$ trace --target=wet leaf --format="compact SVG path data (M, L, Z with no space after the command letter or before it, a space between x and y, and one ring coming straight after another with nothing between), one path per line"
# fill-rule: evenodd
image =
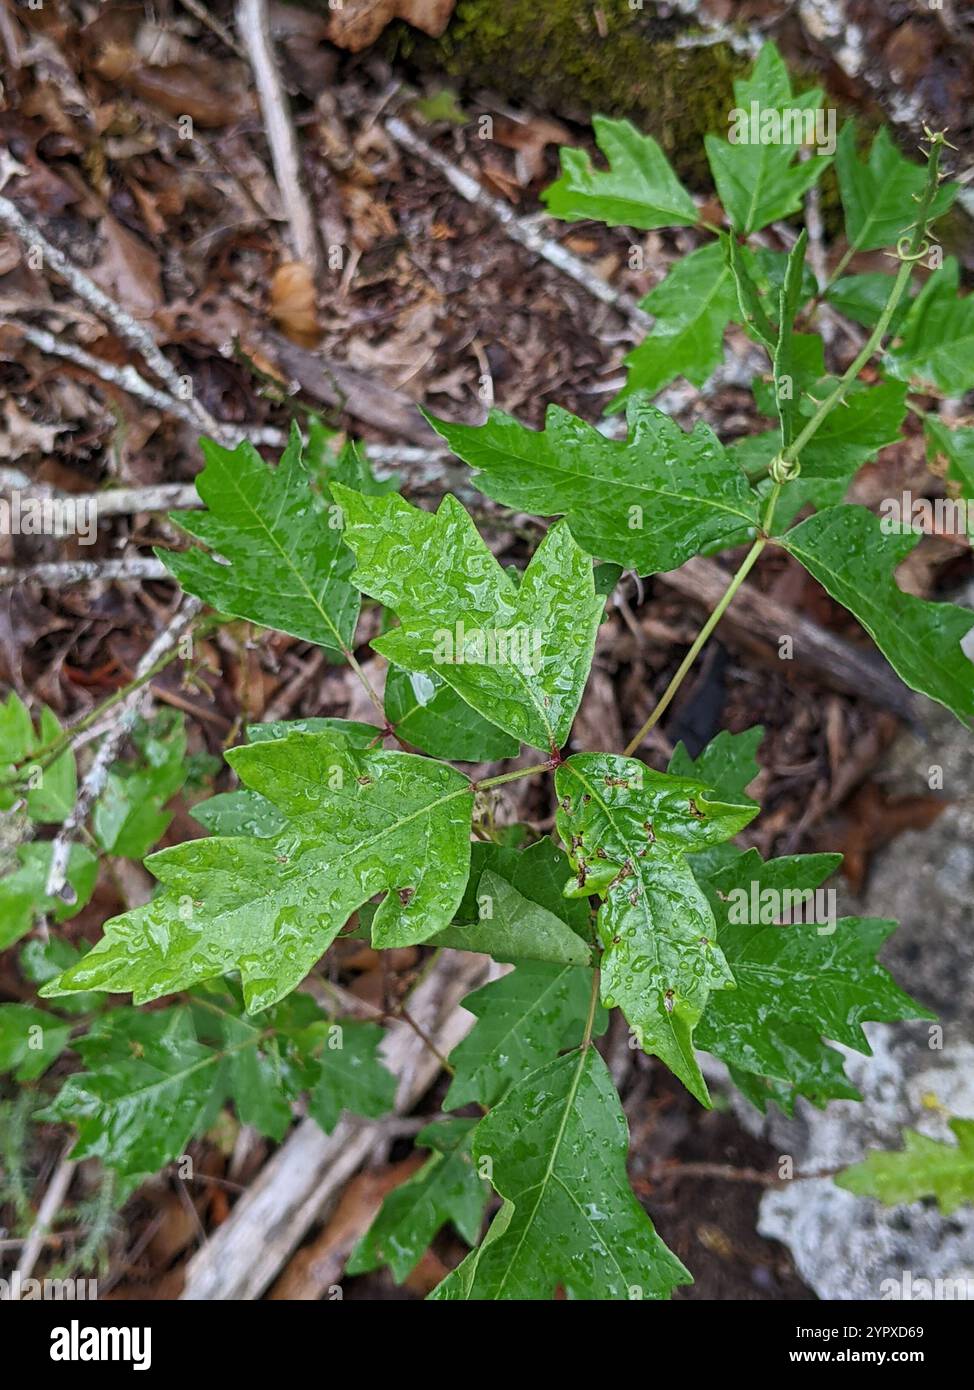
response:
M289 444L276 468L271 468L246 440L230 451L208 439L201 442L207 465L195 482L207 511L175 514L172 521L207 547L180 552L160 551L159 555L184 588L222 612L314 642L337 656L351 643L359 608L358 594L348 581L354 560L343 544L337 517L312 490L297 427L293 426Z
M140 1004L233 970L240 970L249 1011L270 1006L300 983L356 909L377 893L389 890L373 921L373 943L377 946L407 945L427 939L452 920L467 881L472 798L469 782L449 766L402 753L357 749L333 734L300 734L231 750L227 757L245 787L265 797L286 817L287 826L275 837L214 837L191 841L151 856L146 864L167 888L151 902L107 922L103 939L76 965L41 991L48 996L84 989L132 992Z
M578 543L591 554L645 574L677 568L692 556L759 523L758 504L745 476L705 423L699 423L689 435L667 416L638 397L628 402L629 439L610 440L590 425L556 406L548 407L544 431L533 431L496 409L480 428L431 420L456 454L477 470L476 485L486 495L509 506L541 515L564 514Z
M576 873L574 892L604 897L596 925L602 945L602 1003L621 1007L642 1049L661 1058L703 1105L710 1100L693 1051L693 1033L712 990L733 989L733 977L717 941L713 914L692 873L685 855L728 839L758 814L754 802L721 802L704 784L652 771L639 761L608 754L582 754L571 757L556 773L557 826Z
M449 1119L422 1129L416 1139L417 1146L432 1149L432 1155L418 1172L387 1196L376 1219L351 1256L345 1272L351 1275L365 1273L387 1263L397 1284L403 1283L443 1226L450 1222L467 1244L473 1245L478 1237L490 1189L475 1171L471 1151L471 1137L477 1121L470 1119Z
M858 505L839 505L813 515L778 540L836 599L854 614L907 685L944 705L964 721L974 715L974 666L960 646L974 622L974 613L953 604L926 601L903 592L896 583L895 570L919 542L919 535L885 535L879 518Z
M450 1111L472 1102L493 1105L522 1077L554 1058L564 1049L580 1045L592 991L592 969L525 960L512 972L465 997L462 1005L479 1020L471 1031L453 1050L449 1059L455 1070L443 1107ZM603 1015L598 1032L604 1031L606 1021Z
M523 1079L478 1125L473 1139L475 1163L487 1158L492 1163L492 1183L506 1202L482 1244L433 1295L437 1299L550 1299L559 1285L574 1299L611 1300L668 1298L674 1286L691 1282L688 1272L663 1243L629 1188L626 1173L628 1126L608 1070L596 1050L590 1047L562 1057Z
M435 514L423 512L396 496L364 497L336 484L333 492L346 514L345 540L356 555L355 582L397 614L403 624L371 642L374 649L408 671L436 674L492 724L537 748L550 752L564 745L587 678L604 599L595 595L591 562L576 546L566 527L555 526L540 545L518 585L494 558L461 504L448 494Z

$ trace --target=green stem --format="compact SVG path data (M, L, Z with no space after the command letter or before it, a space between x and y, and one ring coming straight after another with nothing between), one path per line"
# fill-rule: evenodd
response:
M731 579L723 595L687 653L683 661L647 720L624 750L623 756L631 756L656 724L669 706L699 654L767 543L767 538L763 535L755 540L742 563ZM776 502L776 490L772 495L772 500Z
M584 1052L591 1044L600 988L600 970L597 966L593 971L593 977L588 1012L580 1048Z
M901 263L885 306L870 336L857 356L843 374L833 391L824 399L802 430L782 452L781 459L787 463L795 463L803 449L814 436L832 410L843 400L851 384L882 344L897 308L908 286L914 263L922 254L927 235L929 214L939 183L939 165L943 136L932 136L925 188L919 200L918 215L906 252L899 251Z
M555 765L553 759L546 762L476 782L470 783L473 790L481 790L497 786L523 778L538 773L551 771Z

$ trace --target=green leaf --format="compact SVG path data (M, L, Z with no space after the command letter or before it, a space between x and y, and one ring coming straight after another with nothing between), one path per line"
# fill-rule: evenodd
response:
M19 952L19 968L25 978L38 985L46 983L77 962L82 953L73 945L57 936L50 936L46 942L36 938L27 941ZM58 1005L58 1012L73 1015L97 1012L103 1002L103 996L96 993L82 993L63 1000ZM87 943L82 943L86 951Z
M770 305L766 304L751 268L752 263L746 249L733 236L720 238L726 264L734 285L739 319L742 325L753 339L764 346L770 354L774 352L777 336L777 330L769 315Z
M393 1110L397 1081L376 1055L385 1035L383 1029L374 1023L344 1021L340 1024L316 1024L305 1036L321 1038L314 1052L320 1064L320 1075L309 1097L309 1111L326 1134L332 1132L343 1110L364 1117L379 1117Z
M301 981L355 911L376 893L389 890L374 918L373 941L377 947L414 944L432 936L452 919L467 882L470 852L471 784L453 768L404 753L356 749L334 734L300 734L231 750L226 756L245 786L267 798L288 819L285 829L271 838L216 837L193 840L151 856L147 864L169 891L106 924L104 937L77 965L42 990L46 997L88 988L130 992L139 1004L234 970L240 970L248 1011L271 1006Z
M93 809L92 827L98 843L107 853L141 860L164 833L172 817L161 809L183 785L186 775L186 739L183 715L177 711L166 711L150 726L136 730L133 737L139 757L134 764L119 762L108 775L104 791Z
M396 1283L401 1284L418 1263L440 1229L449 1222L470 1246L477 1240L490 1191L474 1169L471 1151L471 1138L477 1122L471 1119L448 1119L424 1128L416 1137L417 1146L434 1150L428 1160L418 1172L387 1196L373 1224L353 1252L345 1272L350 1275L364 1273L388 1263Z
M916 203L925 186L926 168L903 157L893 142L888 127L882 126L877 133L866 161L861 163L857 155L855 125L850 121L843 128L838 138L835 164L845 216L846 233L850 251L855 252L894 246L916 221ZM930 213L931 220L941 216L952 206L957 189L955 184L944 184L935 193Z
M469 880L456 915L456 922L463 925L479 925L481 919L480 886L482 875L489 870L505 880L525 898L540 906L569 926L574 933L589 944L593 939L588 904L582 899L567 899L562 891L571 871L570 861L560 848L547 836L523 849L491 842L475 842L471 848L471 863Z
M895 583L895 570L918 543L919 535L887 535L877 517L860 506L840 505L813 515L777 541L795 557L837 601L850 610L870 635L906 684L949 708L962 720L974 716L974 666L960 646L974 622L974 614L958 605L925 601L903 592Z
M358 441L346 440L342 434L326 427L318 416L310 415L308 422L308 438L304 453L305 462L311 475L327 489L336 481L367 495L382 495L399 489L399 478L395 473L381 480L375 477L368 459L366 448Z
M15 1082L23 1083L35 1080L45 1072L67 1046L71 1031L71 1025L55 1018L49 1013L25 1004L2 1004L0 1008L0 1073L13 1072Z
M756 755L764 735L763 726L755 726L739 734L722 731L711 740L695 759L691 758L682 742L678 742L669 761L667 772L677 777L694 779L711 789L725 801L743 805L747 800L746 789L756 778L760 770Z
M267 799L252 791L241 789L231 792L218 794L199 803L192 808L191 815L213 835L224 836L247 836L266 838L280 834L287 824L286 818Z
M0 950L6 949L29 932L39 917L49 914L55 922L64 921L80 912L92 895L98 875L98 861L90 851L79 845L72 845L67 866L67 882L75 897L69 902L61 896L51 898L45 893L52 855L52 841L23 844L17 850L19 866L0 880Z
M492 1161L492 1183L506 1203L482 1246L463 1263L469 1268L451 1283L454 1293L472 1299L549 1299L560 1285L570 1298L600 1300L667 1299L674 1286L691 1282L688 1272L658 1237L649 1219L629 1189L626 1173L628 1126L605 1062L592 1047L561 1057L524 1079L479 1124L474 1135L474 1159Z
M0 701L0 812L10 810L19 799L19 792L2 786L3 779L15 777L13 764L22 762L41 749L55 742L62 732L62 727L53 712L45 706L40 709L39 731L35 733L29 710L15 691L11 691L5 701ZM19 776L27 782L26 807L31 820L40 823L61 823L74 807L77 788L75 757L70 747L48 766L30 765L21 768Z
M465 997L463 1006L479 1019L469 1034L453 1049L450 1059L455 1072L442 1107L448 1111L475 1101L491 1107L517 1081L568 1047L577 1047L582 1039L592 991L592 969L526 960L510 973Z
M69 748L49 765L37 771L37 785L27 792L27 811L31 819L40 823L62 823L74 807L77 794L77 780L74 750ZM52 744L62 734L62 727L52 710L43 706L40 715L38 735L34 738L32 751Z
M898 382L882 382L872 387L857 383L847 393L843 406L830 413L801 452L801 476L787 486L775 517L780 531L802 505L809 503L820 509L841 503L859 469L885 447L899 440L906 411L906 386ZM817 382L802 372L797 380L804 397L801 402L801 415L811 416L815 401L823 399L833 387L834 381L828 378ZM780 430L767 435L750 437L747 443L752 449L763 440L769 459L782 448ZM760 408L765 409L764 390L756 384L754 393ZM821 348L821 340L816 337L812 341Z
M932 388L948 396L960 396L974 385L974 296L959 298L959 267L956 258L950 257L927 281L913 303L902 327L900 345L889 353L883 364L887 373L895 378Z
M910 1129L903 1130L904 1148L901 1152L870 1151L865 1160L846 1169L835 1178L837 1185L855 1194L874 1197L889 1206L934 1196L943 1215L950 1215L962 1205L974 1201L974 1120L955 1118L950 1120L950 1128L957 1140L956 1144L939 1142Z
M895 923L854 917L836 919L828 901L814 892L841 862L838 855L792 856L765 862L753 848L700 877L717 920L717 938L737 985L735 991L712 995L697 1031L697 1043L735 1068L788 1082L802 1094L823 1095L833 1081L848 1089L844 1074L818 1040L824 1036L868 1055L870 1048L861 1024L866 1021L890 1021L933 1016L907 996L875 958Z
M734 980L718 945L712 911L687 862L686 854L729 839L758 813L755 803L719 802L704 784L652 771L639 761L608 754L581 754L572 757L556 771L557 827L577 874L576 892L604 896L596 926L602 943L602 1002L622 1009L644 1050L661 1058L703 1105L710 1099L693 1051L693 1033L712 990L732 989Z
M222 612L317 643L336 656L350 645L358 616L359 597L348 580L354 563L343 543L337 519L311 487L311 476L302 458L301 436L293 424L290 440L277 468L270 467L246 440L230 451L208 439L201 442L207 465L195 482L208 511L173 515L172 520L208 548L156 552L184 588Z
M450 760L480 762L502 760L516 756L520 746L517 740L500 730L469 705L435 673L410 673L393 666L387 672L384 696L385 713L390 722L407 742L434 757Z
M375 745L383 732L373 724L330 717L310 717L304 719L250 724L247 729L247 741L252 744L263 743L298 733L305 734L330 733L338 735L346 742L356 748L367 749Z
M775 1053L782 1058L790 1080L753 1073L733 1065L728 1065L730 1078L745 1097L762 1113L766 1113L770 1103L775 1102L786 1116L793 1116L799 1096L822 1110L833 1099L861 1101L863 1096L848 1080L845 1073L843 1055L827 1044L811 1029L773 1020L773 1040Z
M402 626L372 641L373 649L407 670L436 674L491 723L532 746L549 752L559 749L567 739L588 673L605 599L595 595L591 564L563 525L551 528L532 558L519 584L498 564L459 501L447 494L435 515L421 511L397 496L366 498L336 485L334 490L346 516L345 538L356 557L355 581L399 616Z
M781 113L806 112L814 130L815 112L819 111L822 93L818 88L794 96L786 68L773 42L764 44L749 79L734 81L736 107L730 114L732 135L742 137L733 142L709 134L705 138L705 147L720 200L735 231L748 234L798 211L804 194L831 163L831 157L816 156L803 163L796 162L806 121L803 117L801 132L794 132ZM765 141L762 123L776 127L778 139L775 143ZM751 129L752 103L759 109L758 129Z
M504 878L487 869L480 874L477 892L479 916L472 924L449 927L435 937L432 945L483 952L500 961L528 960L563 965L584 966L590 964L591 954L589 946L560 916L524 896Z
M629 121L593 116L596 143L610 165L607 171L594 169L588 153L565 146L560 151L562 176L541 194L550 215L565 220L595 219L611 226L626 226L646 230L679 225L694 225L699 217L693 200L677 179L656 140L637 131Z
M969 535L974 535L974 450L974 428L966 427L951 428L935 416L927 415L924 420L928 460L932 463L941 455L948 463L947 481L958 485L953 491L960 494L956 499L955 514L961 519L962 527Z
M182 1153L206 1116L221 1054L200 1044L196 1037L189 1008L178 1006L150 1014L124 1008L111 1011L96 1023L90 1034L74 1043L88 1069L70 1076L55 1100L38 1115L41 1119L76 1125L78 1138L71 1155L77 1159L94 1156L133 1181L156 1172Z
M807 230L803 228L788 259L784 283L780 292L778 310L778 334L773 356L773 373L775 396L783 443L789 445L797 433L801 400L800 388L802 363L798 353L793 325L801 303L805 257L808 239Z
M700 388L722 361L724 333L737 308L732 278L719 241L703 245L675 264L669 274L641 301L641 307L655 317L651 333L623 359L629 371L625 386L608 407L609 412L619 409L636 391L654 395L679 376Z
M544 431L533 431L495 409L483 426L475 427L430 421L456 454L479 471L475 481L480 490L497 501L535 514L564 514L578 543L592 554L636 570L641 575L674 569L707 547L714 546L759 521L758 504L743 473L706 425L698 422L692 434L686 434L674 421L638 397L628 403L629 439L608 440L592 426L555 406L548 407Z
M825 297L834 308L855 322L871 329L875 327L888 302L894 279L893 275L880 272L869 272L840 279L826 289ZM910 298L908 292L896 307L889 329L891 335L896 336L910 307Z

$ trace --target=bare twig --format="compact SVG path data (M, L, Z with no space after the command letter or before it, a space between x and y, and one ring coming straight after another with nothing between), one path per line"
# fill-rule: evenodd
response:
M133 556L117 560L84 560L44 563L22 567L0 567L0 589L28 582L34 582L57 588L82 582L138 581L149 579L172 579L171 575L161 561L151 557Z
M652 321L628 294L613 287L598 275L593 268L576 257L555 240L546 236L534 222L517 216L504 202L488 193L478 181L442 155L424 140L402 119L394 116L385 123L386 132L396 143L437 170L461 197L491 215L511 238L536 255L541 256L586 289L596 298L622 313L642 335Z
M15 1298L19 1299L22 1284L31 1277L34 1267L68 1191L77 1165L67 1157L67 1149L58 1165L43 1197L28 1239L23 1249L11 1287Z
M75 805L53 842L46 892L49 897L58 896L64 890L71 845L79 829L83 824L92 805L104 788L108 773L122 743L135 722L143 696L142 686L135 686L115 708L111 724L79 789ZM185 630L204 606L197 598L187 595L166 627L156 638L138 662L135 673L136 681L153 667L160 658L175 645Z
M65 281L78 296L108 322L123 340L140 353L149 368L167 387L176 400L182 395L183 384L175 367L163 354L148 329L106 294L78 267L45 237L41 231L21 213L14 203L0 194L0 221L12 230L27 248L40 248L44 264ZM195 397L190 403L198 426L218 434L220 427Z
M277 184L286 210L294 255L307 266L315 283L319 280L321 268L316 225L303 185L299 150L286 96L282 86L273 48L266 0L239 0L237 7L237 28L247 52L254 75Z

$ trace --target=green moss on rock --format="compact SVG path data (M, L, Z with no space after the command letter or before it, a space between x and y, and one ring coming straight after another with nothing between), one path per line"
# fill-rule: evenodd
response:
M680 174L698 189L710 187L702 138L708 130L726 130L728 111L733 104L732 81L750 65L723 45L693 49L677 48L676 37L688 27L680 18L663 20L645 11L630 8L627 0L603 0L599 7L580 4L578 0L460 0L444 36L434 41L400 25L393 39L399 55L423 71L454 81L467 91L483 88L499 92L505 98L587 123L595 112L629 119L659 140ZM597 7L603 18L601 29L596 19Z

